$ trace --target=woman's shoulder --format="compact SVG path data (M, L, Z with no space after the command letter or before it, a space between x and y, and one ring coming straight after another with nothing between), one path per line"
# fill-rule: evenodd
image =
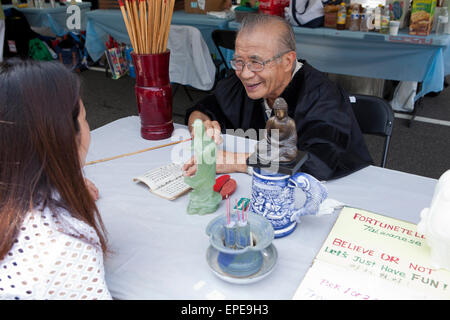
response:
M23 222L20 229L19 235L17 240L21 239L23 243L31 241L37 242L42 245L50 246L54 248L62 245L62 240L67 240L72 243L79 242L88 242L95 246L95 245L100 246L99 239L95 229L84 222L74 217L67 211L61 208L56 208L52 210L46 208L42 210L35 210L28 213Z
M18 235L11 249L0 264L0 298L11 299L74 299L109 298L109 293L104 282L103 255L101 248L86 241L89 237L94 238L95 230L82 222L72 217L66 212L61 211L55 212L47 210L30 212L25 218L22 224Z

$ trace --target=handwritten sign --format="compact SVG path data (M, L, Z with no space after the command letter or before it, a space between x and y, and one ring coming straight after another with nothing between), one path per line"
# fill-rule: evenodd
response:
M444 299L450 299L450 272L443 269L434 269L430 263L430 250L423 235L417 232L415 224L395 219L355 208L345 207L342 211L311 267L295 294L293 299Z

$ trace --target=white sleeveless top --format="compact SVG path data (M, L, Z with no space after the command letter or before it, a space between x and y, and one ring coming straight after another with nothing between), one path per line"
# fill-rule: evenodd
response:
M87 299L112 299L106 285L103 261L103 256L98 237L94 229L83 222L74 218L65 210L58 210L58 220L48 208L43 211L35 211L27 215L21 227L20 232L11 249L0 263L0 299ZM87 242L67 234L82 235L91 241ZM94 246L88 242L97 243L99 246Z

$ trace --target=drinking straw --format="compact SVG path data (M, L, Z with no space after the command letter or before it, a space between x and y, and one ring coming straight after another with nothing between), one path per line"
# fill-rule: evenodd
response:
M230 216L229 203L229 199L228 196L226 201L227 215L227 224L230 225L231 220Z

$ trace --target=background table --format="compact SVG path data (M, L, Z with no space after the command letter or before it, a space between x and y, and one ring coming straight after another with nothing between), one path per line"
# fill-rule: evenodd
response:
M142 174L151 169L190 156L186 149L191 143L184 143L85 167L85 175L94 182L101 192L97 204L104 221L113 253L105 260L106 280L112 295L119 299L291 299L338 216L337 213L320 217L308 216L302 218L302 222L292 234L273 241L278 253L278 262L274 270L267 278L249 285L237 285L228 283L214 276L206 261L206 251L209 246L209 239L205 233L206 225L219 214L226 214L224 201L216 213L200 216L187 214L186 210L189 199L187 195L173 201L163 199L149 192L147 187L133 182L132 178ZM352 206L415 223L420 222L420 211L430 204L437 180L371 166L344 178L326 183L330 197ZM140 136L140 121L138 117L127 117L92 131L92 142L87 161L91 161L167 143L172 139L157 141L144 140ZM226 135L224 148L228 150L252 151L255 141ZM251 176L236 173L231 176L237 181L238 187L232 198L249 197L251 190ZM183 126L177 125L172 140L180 140L189 134Z
M173 82L194 87L201 90L208 90L212 88L215 78L215 66L212 60L209 49L203 38L201 33L197 28L190 26L184 26L172 24L170 29L167 47L171 50L169 70L169 75L171 82ZM103 55L106 49L105 43L110 35L116 40L127 44L131 46L131 44L122 15L120 10L95 10L87 13L86 48L92 59L96 61Z
M229 19L222 19L200 14L188 14L183 11L174 11L171 22L172 25L187 25L197 28L201 33L211 53L217 53L217 50L212 40L211 35L212 31L216 29L227 29L228 25ZM97 26L101 26L104 31L108 33L117 40L126 42L122 39L128 39L128 37L120 10L93 10L87 15L88 23ZM96 45L92 42L96 39L91 38L90 43L91 48L90 53L89 53L94 61L98 60L101 57L100 50L91 49L101 45L104 45L104 41Z
M169 75L171 82L187 85L203 90L207 90L211 89L214 83L216 70L208 48L199 30L190 26L171 25L167 46L171 51L169 69ZM110 35L118 41L131 45L130 41L121 12L118 10L95 10L87 13L86 47L89 54L94 61L98 60L104 53L106 49L105 43Z
M66 24L68 19L72 13L68 14L67 11L67 5L54 8L44 8L40 9L36 8L14 8L23 13L31 27L38 33L44 33L42 29L50 29L56 36L62 36L70 31L76 31L74 30L69 30ZM89 2L79 2L74 4L80 7L81 19L81 30L86 30L86 13L90 11L91 3ZM5 10L13 6L3 6L4 11Z
M228 23L232 21L232 19L224 19L215 17L210 15L200 14L193 14L187 13L183 11L174 11L171 23L178 25L189 25L195 27L200 30L204 39L207 44L210 51L214 56L220 57L216 47L215 46L211 36L213 30L218 29L228 29Z
M416 96L416 100L429 92L433 91L440 92L443 88L444 76L450 74L450 35L411 36L401 32L398 36L393 36L376 33L355 32L346 30L337 30L329 28L309 28L293 27L297 45L297 53L299 57L305 59L313 66L323 72L389 80L422 82L422 90ZM229 23L229 28L236 30L240 24L233 21Z

